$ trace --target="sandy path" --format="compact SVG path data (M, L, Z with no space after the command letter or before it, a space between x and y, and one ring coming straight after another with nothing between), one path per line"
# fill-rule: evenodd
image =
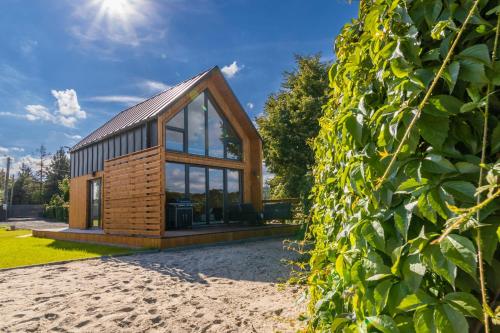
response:
M291 257L290 252L284 252L281 240L269 240L131 256L103 260L99 259L51 266L11 270L0 273L0 331L45 332L228 332L295 332L298 328L297 317L304 308L304 304L296 304L301 292L295 288L282 289L277 283L287 277L288 269L281 263L281 259Z

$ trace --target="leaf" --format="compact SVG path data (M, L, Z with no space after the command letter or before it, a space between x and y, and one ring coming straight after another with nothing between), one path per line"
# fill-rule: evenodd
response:
M426 272L426 267L421 262L418 254L414 254L408 256L403 263L402 273L405 281L410 289L414 292L418 289L423 278Z
M488 83L488 79L486 76L484 66L483 64L475 63L468 60L460 60L460 68L459 79L467 82L476 83Z
M409 178L399 185L396 191L397 192L410 193L421 187L425 185L427 181L428 180L424 179L421 181L419 181L413 178Z
M448 173L457 171L453 164L448 160L442 156L437 154L433 154L431 153L426 156L422 163L422 169L427 172L439 174Z
M442 184L442 187L447 191L458 199L465 202L471 203L475 203L475 193L476 189L472 183L464 181L447 181Z
M431 305L436 303L436 299L428 295L424 292L422 290L418 290L415 294L410 294L403 299L396 309L399 311L405 312L412 311L422 306L427 305Z
M356 116L352 115L346 118L345 123L345 125L348 131L358 144L362 144L363 125L362 116L361 114Z
M384 333L398 333L399 331L395 322L392 318L386 315L381 315L379 316L375 316L367 317L365 320L368 325L371 325L380 331Z
M416 333L435 333L436 329L434 323L433 308L422 308L415 311L414 316L414 326Z
M423 217L434 223L438 222L437 221L436 217L436 213L432 208L428 202L427 199L427 195L428 194L425 193L421 194L418 200L418 205L417 203L418 210Z
M500 151L500 122L499 122L492 132L490 141L491 143L491 154L494 154Z
M443 299L444 301L456 309L462 312L466 316L471 316L476 318L482 321L483 317L482 307L478 300L470 293L462 292L454 292L446 295Z
M464 103L455 97L450 95L440 95L432 97L429 101L437 110L439 112L432 115L438 116L458 114L461 108ZM432 110L432 108L428 108L427 110Z
M434 323L436 328L436 332L443 333L468 333L469 329L467 321L463 315L458 311L453 308L447 304L441 304L436 307L434 311Z
M470 174L479 173L480 169L479 166L476 165L468 162L457 162L455 165L459 172L463 174Z
M480 63L485 65L489 67L491 67L491 63L490 56L488 48L485 44L476 44L464 50L457 55L457 58L470 60L471 61Z
M449 90L450 95L453 91L457 81L459 73L460 67L460 63L457 61L453 61L447 68L445 72L443 73L443 77L447 84L449 89Z
M483 259L491 265L493 258L495 252L498 245L499 240L496 234L498 223L498 218L494 216L490 216L483 221L481 225L478 229L480 228L481 232L480 233L481 236L480 241L481 247L483 254ZM476 232L477 235L477 229Z
M446 258L442 253L438 245L429 245L424 249L423 254L424 262L426 266L449 282L453 286L454 286L456 275L456 265Z
M427 196L427 200L430 205L434 211L436 211L442 218L446 220L448 217L448 212L446 204L442 194L442 190L438 188L435 188L428 192Z
M375 288L374 289L374 295L375 305L377 312L377 314L380 314L384 309L387 303L389 293L393 283L391 280L385 280L382 282L377 284Z
M437 117L424 113L422 113L417 123L420 130L420 135L436 149L441 149L443 144L446 139L448 135L449 125L449 119L444 117Z
M401 235L403 236L404 240L408 240L407 239L408 230L410 225L412 215L412 211L408 209L409 208L404 205L399 205L394 211L394 220L396 228Z
M374 247L382 251L385 251L385 239L384 230L380 222L376 220L373 220L365 225L362 232L365 236L366 240Z
M449 260L466 272L474 278L476 278L477 258L476 254L476 250L472 242L468 238L455 234L449 234L440 244L441 251Z

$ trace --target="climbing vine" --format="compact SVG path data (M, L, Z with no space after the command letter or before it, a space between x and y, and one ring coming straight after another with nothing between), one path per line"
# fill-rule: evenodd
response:
M316 166L314 172L312 222L308 236L315 244L310 261L311 271L308 280L310 296L308 329L319 331L446 332L491 331L491 325L499 322L497 306L500 296L500 201L500 65L497 57L500 3L496 0L367 0L360 2L359 18L344 27L335 44L337 59L330 71L330 94L324 117L320 120L321 130L315 141Z

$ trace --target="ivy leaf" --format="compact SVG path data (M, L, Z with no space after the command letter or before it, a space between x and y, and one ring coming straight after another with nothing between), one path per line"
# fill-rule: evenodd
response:
M422 163L422 169L427 172L439 174L455 172L457 171L453 164L447 159L440 155L431 153L426 156Z
M473 244L468 238L455 234L450 234L440 243L440 247L443 254L452 262L470 275L474 278L476 278L476 273L477 261L476 252L475 248Z
M362 144L363 126L363 118L361 114L360 114L356 116L352 115L346 118L345 123L345 125L348 131L358 144Z
M394 220L396 228L398 231L403 237L405 241L407 240L407 236L409 227L410 225L412 215L412 210L415 204L414 202L412 205L408 207L405 205L401 205L397 207L394 211Z
M426 185L427 183L427 178L422 178L419 182L417 179L413 178L409 178L399 185L396 191L396 192L403 193L410 193Z
M384 280L384 281L376 285L374 289L374 295L375 305L377 312L377 314L380 314L384 309L387 303L389 293L393 283L391 280Z
M436 329L434 323L433 308L422 308L415 311L413 319L414 321L414 326L416 333L435 333Z
M362 229L362 233L364 234L366 239L372 246L381 251L385 251L385 239L384 230L381 224L378 220L373 220L365 225Z
M422 279L426 272L426 267L421 262L418 254L412 254L414 255L409 255L403 263L402 270L404 280L407 284L410 290L414 291L418 290Z
M439 150L442 148L443 144L446 139L448 135L449 125L449 119L444 117L436 117L422 112L417 124L420 131L420 135L436 149Z
M484 44L476 44L464 50L457 55L457 58L470 60L471 61L481 63L489 67L491 67L491 62L488 47Z
M450 95L452 93L456 84L458 78L460 67L460 63L457 61L453 61L447 68L445 72L443 73L443 77L448 86Z
M446 295L443 299L444 301L456 309L462 312L466 316L471 316L476 318L482 321L483 317L482 307L478 300L474 296L469 293L463 292L454 292Z
M426 266L449 282L453 287L456 276L456 268L455 264L446 258L440 250L439 246L435 245L430 245L424 250L423 254L424 262Z
M450 193L458 199L465 202L472 203L476 202L474 197L476 189L472 183L464 181L447 181L442 184L442 186L446 191Z
M427 195L428 194L425 193L421 194L418 200L418 205L417 203L418 210L423 217L434 223L436 223L437 222L436 213L428 202L427 199Z
M459 79L467 82L476 83L488 83L488 80L486 76L483 64L477 63L467 60L460 60L460 67L461 69L459 75Z
M395 322L392 318L386 315L381 315L379 316L375 316L367 317L365 320L368 325L371 325L380 331L384 333L399 333L399 331Z
M462 162L457 162L455 165L459 172L463 174L472 174L479 173L480 169L478 166L469 162L465 162L461 161Z
M493 216L489 216L491 217L486 218L479 227L481 230L480 236L481 235L480 241L481 247L483 254L483 259L491 265L493 258L495 252L498 245L499 240L496 233L498 224L497 217Z
M436 332L443 333L465 333L469 332L469 329L467 321L460 311L456 310L447 304L441 304L436 307L434 311L434 323L436 328Z
M432 97L429 102L437 109L438 113L433 114L436 116L451 115L459 113L461 108L464 103L455 97L450 95L437 95L439 96ZM427 108L427 110L432 110L432 108Z
M448 212L445 201L442 194L442 190L438 188L435 188L428 192L427 196L427 200L430 205L442 218L446 220L448 217Z
M418 290L415 294L410 294L404 298L398 306L396 310L404 312L412 311L422 306L427 305L431 305L436 303L436 299L428 295L424 292L422 290Z

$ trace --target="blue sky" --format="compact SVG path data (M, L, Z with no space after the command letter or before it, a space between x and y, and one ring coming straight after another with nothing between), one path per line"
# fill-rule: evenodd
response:
M51 153L61 146L71 146L118 112L164 89L215 65L222 68L231 86L252 119L261 112L267 96L278 90L283 72L294 67L294 54L313 54L320 51L325 59L333 59L333 41L343 25L357 15L358 4L340 0L316 1L192 0L188 1L172 0L159 1L137 0L50 0L38 1L4 0L0 3L0 75L0 156L12 155L16 162L29 161L38 146L43 143ZM0 168L5 166L1 158Z

